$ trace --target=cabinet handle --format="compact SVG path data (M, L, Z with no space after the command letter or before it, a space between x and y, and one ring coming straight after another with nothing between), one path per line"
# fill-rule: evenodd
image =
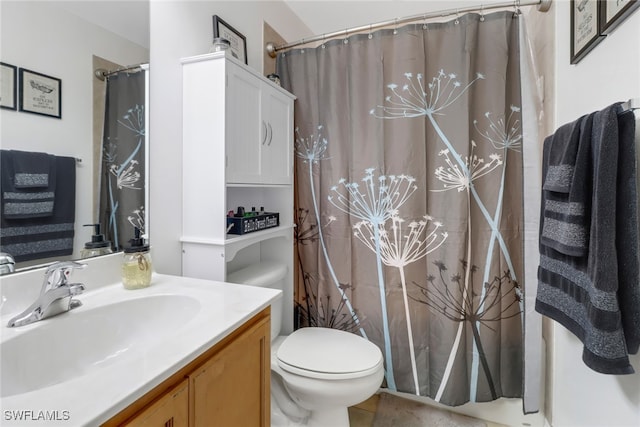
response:
M262 120L263 135L261 141L261 145L264 145L267 140L267 126L265 122L263 121Z
M266 145L270 146L272 142L273 133L271 124L269 123L267 124L268 128L268 144Z

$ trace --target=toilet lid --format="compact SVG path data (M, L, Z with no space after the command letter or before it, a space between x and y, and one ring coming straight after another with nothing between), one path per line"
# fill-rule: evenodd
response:
M276 354L279 366L286 371L309 377L326 378L355 378L369 375L382 367L383 359L380 349L374 344L369 341L354 334L334 329L315 327L309 327L296 330L283 341Z

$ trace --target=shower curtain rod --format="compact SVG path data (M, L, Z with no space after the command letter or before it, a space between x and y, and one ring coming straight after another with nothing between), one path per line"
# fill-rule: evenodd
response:
M536 5L539 12L547 12L551 6L552 0L516 0L510 2L492 3L484 5L444 10L432 12L395 19L347 29L302 39L297 41L278 46L271 42L266 43L265 48L270 57L275 58L278 51L287 50L300 45L321 41L351 34L357 33L410 22L431 19L429 18L443 17L476 11L482 12L486 10L501 8L512 7L519 8L519 7Z
M106 77L116 74L120 72L128 71L132 72L136 71L147 70L149 69L149 63L143 63L141 64L133 65L119 68L114 70L108 70L100 68L95 70L95 75L99 80L104 81Z

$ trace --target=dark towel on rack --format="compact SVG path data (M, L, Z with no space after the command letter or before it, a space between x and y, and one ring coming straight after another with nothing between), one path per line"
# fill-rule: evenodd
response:
M55 188L51 188L50 184L55 182L55 177L50 178L50 174L52 167L55 171L55 160L53 156L46 153L12 150L14 185L15 189L34 188L45 188L51 191L55 191Z
M75 221L76 165L75 158L54 156L56 172L55 177L55 202L52 215L40 218L14 219L5 217L4 210L0 210L0 251L10 253L17 262L70 255L73 253L73 245Z
M538 271L538 288L535 310L559 322L579 338L584 343L583 356L584 363L595 371L608 374L629 374L635 372L629 361L628 354L637 352L640 341L640 275L638 259L638 220L634 130L635 124L633 114L623 113L619 102L594 114L590 143L591 156L588 165L591 177L586 189L591 196L590 230L588 254L583 256L571 256L560 252L540 241L540 265ZM552 145L547 138L543 152L543 177L547 177ZM545 216L544 207L552 192L543 189L540 232L544 229ZM586 136L579 144L586 143Z
M618 256L618 275L619 279L618 294L623 330L629 354L637 354L640 349L640 253L638 222L640 220L638 208L637 168L636 157L637 145L640 141L635 141L635 114L630 110L623 113L618 119L618 133L620 142L618 160L617 189L624 189L618 195L616 202L616 248Z
M590 175L591 137L593 114L583 116L574 122L561 126L555 133L547 138L545 145L549 144L549 154L548 167L544 179L543 189L549 192L545 201L544 210L545 222L540 238L541 242L547 246L567 255L576 256L586 255L588 250L590 218Z
M0 150L1 175L0 179L2 211L6 218L20 219L46 217L53 215L56 178L56 167L55 156L43 153L34 153L12 150ZM32 160L33 166L31 170L29 165Z

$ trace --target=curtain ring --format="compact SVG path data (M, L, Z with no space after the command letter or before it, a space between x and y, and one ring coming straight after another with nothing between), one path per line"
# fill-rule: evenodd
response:
M458 25L459 23L459 9L456 9L456 18L454 22L455 25Z
M426 23L427 19L426 14L424 14L423 17L424 22L423 23L423 30L427 30L428 28L427 21Z
M344 31L345 35L345 39L343 41L344 44L348 44L349 42L348 38L349 36L348 29L345 29Z
M368 38L370 41L373 37L372 32L372 24L369 25L369 31Z
M485 19L484 14L484 6L485 5L481 4L480 11L480 22L484 22Z
M322 37L322 41L321 48L324 49L326 48L325 42L326 38L326 34L323 33Z
M394 21L394 28L393 33L395 36L398 32L397 28L397 24L398 18L395 18Z
M514 10L515 8L514 14L514 18L518 17L521 13L520 8L520 0L514 0Z

